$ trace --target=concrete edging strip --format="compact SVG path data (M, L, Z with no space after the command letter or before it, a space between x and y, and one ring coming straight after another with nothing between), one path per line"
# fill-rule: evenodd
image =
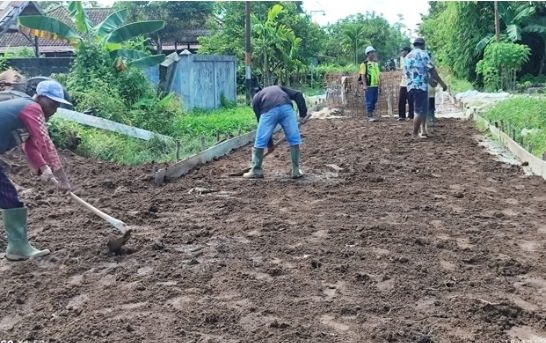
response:
M223 156L229 153L233 150L244 146L254 141L256 134L256 130L235 137L213 146L203 151L184 160L182 160L166 168L162 169L154 173L154 182L159 185L164 183L166 177L175 178L180 177L186 174L194 168L200 165L211 161L216 158ZM275 133L281 130L281 128L278 124L274 132ZM249 156L249 162L250 160L250 154Z
M490 123L479 115L475 113L473 115L475 121L480 122L485 125L485 126L493 136L500 140L501 143L522 162L528 163L528 166L532 173L541 177L546 180L546 161L543 160L535 156L522 147L505 133Z

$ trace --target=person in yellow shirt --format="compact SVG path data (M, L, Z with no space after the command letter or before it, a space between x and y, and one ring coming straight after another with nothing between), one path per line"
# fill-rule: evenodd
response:
M380 73L379 64L375 60L375 50L372 46L368 46L365 50L367 58L360 66L359 77L358 82L363 86L365 94L365 105L369 121L372 122L376 121L374 114L375 107L378 100L380 81Z
M398 108L399 114L399 121L406 121L406 102L409 106L408 119L414 119L414 106L413 99L411 95L407 90L407 78L403 70L404 66L404 60L406 55L411 51L411 47L404 47L401 52L400 63L399 67L402 71L402 76L400 85L399 100Z

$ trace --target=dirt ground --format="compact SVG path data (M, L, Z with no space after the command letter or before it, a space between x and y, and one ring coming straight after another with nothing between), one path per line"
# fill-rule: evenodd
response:
M525 176L519 167L498 162L473 140L473 122L444 118L428 140L410 141L410 124L389 118L372 124L359 119L313 120L303 127L302 168L307 176L299 181L288 179L289 159L286 144L264 160L265 180L230 178L227 174L249 166L250 146L159 187L142 177L151 172L151 165L129 168L63 154L76 194L133 227L135 231L122 254L109 253L106 247L107 238L118 233L106 223L32 179L27 164L17 151L3 157L5 169L22 190L21 196L30 209L30 237L33 244L53 251L47 258L22 262L0 261L0 339L41 340L48 342L294 342L420 342L503 342L511 338L539 339L546 331L546 269L543 258L546 239L546 182L539 177ZM219 191L207 194L189 191L197 186ZM6 242L2 233L0 252L4 251Z

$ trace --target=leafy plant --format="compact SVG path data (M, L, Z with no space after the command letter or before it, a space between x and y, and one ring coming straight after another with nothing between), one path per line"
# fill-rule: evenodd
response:
M529 47L525 45L513 43L492 43L487 46L484 53L484 58L476 65L476 72L484 76L484 83L487 89L492 90L512 90L516 88L516 74L529 59L530 53Z
M115 68L121 72L127 66L134 66L138 68L145 68L154 66L164 61L165 55L151 55L139 50L124 48L124 46L134 38L152 33L162 29L166 25L164 20L144 21L133 23L125 23L128 15L128 10L124 9L111 14L102 22L94 27L80 1L71 1L68 8L72 19L77 29L81 32L83 36L64 23L56 19L41 15L23 16L17 17L21 32L42 38L58 40L68 40L78 51L81 46L88 46L94 42L99 42L115 59Z

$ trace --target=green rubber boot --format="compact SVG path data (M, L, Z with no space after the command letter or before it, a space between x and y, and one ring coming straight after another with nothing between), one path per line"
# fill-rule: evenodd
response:
M243 174L244 179L245 178L263 178L262 164L264 155L264 149L253 148L252 153L252 166L249 172Z
M8 239L8 243L6 251L6 258L9 260L16 261L25 260L31 258L40 257L50 253L49 249L41 250L36 249L31 245L29 243L27 237L27 208L24 207L6 210L2 210L2 215L4 227Z
M299 146L291 146L290 149L291 158L292 166L292 178L295 179L303 177L303 173L302 172L299 168L300 150Z

